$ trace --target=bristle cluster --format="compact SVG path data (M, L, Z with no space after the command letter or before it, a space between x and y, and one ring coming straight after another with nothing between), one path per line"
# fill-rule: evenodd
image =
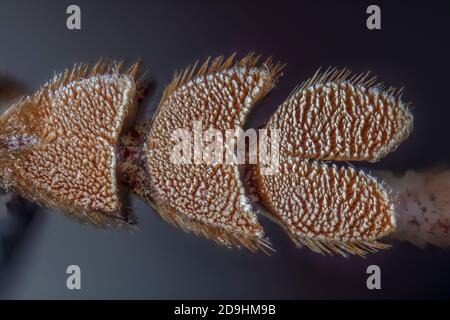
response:
M72 82L95 77L106 75L127 77L131 79L134 83L138 97L142 96L147 84L145 73L140 73L140 60L127 67L123 61L118 61L107 59L99 59L95 64L83 63L75 64L72 69L66 69L64 72L53 75L55 76L40 89L43 94L46 90L53 91L60 87L63 87Z
M161 100L160 107L163 102L178 89L190 81L209 75L218 74L222 73L228 69L237 68L245 70L253 68L265 69L270 79L269 83L273 86L277 83L279 77L282 75L281 72L285 65L279 62L274 63L271 56L261 63L260 64L261 56L250 53L240 60L236 60L236 53L234 53L228 57L220 56L213 59L209 57L201 64L197 61L191 66L189 66L180 72L175 72L172 80L169 85L167 85L162 95Z
M403 88L398 89L394 87L386 88L383 83L379 82L378 81L376 76L371 76L370 71L358 74L353 74L349 69L345 68L341 69L331 67L322 72L320 67L313 76L306 80L296 87L288 98L289 100L298 92L311 86L320 85L331 82L346 82L354 86L360 86L374 89L376 88L395 98L400 99L402 95Z

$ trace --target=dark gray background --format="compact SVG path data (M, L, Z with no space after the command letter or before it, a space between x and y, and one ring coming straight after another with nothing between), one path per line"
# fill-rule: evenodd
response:
M2 0L0 4L0 73L12 77L25 85L30 92L48 80L54 71L60 71L76 62L92 62L100 57L133 60L141 57L155 84L152 97L145 100L143 107L154 109L165 84L169 82L175 69L180 69L198 59L239 51L243 54L253 51L274 57L288 64L284 76L276 89L254 112L252 122L257 123L266 118L297 84L311 75L320 66L350 67L354 72L373 71L386 84L405 88L405 98L414 103L415 127L412 136L395 152L373 167L399 170L418 168L450 162L449 130L450 5L449 1L397 2L376 2L382 7L382 31L370 31L365 28L366 9L370 2L344 1L220 1L11 1ZM57 213L45 210L40 211L12 261L0 271L0 297L7 298L318 298L450 298L450 253L438 248L419 249L407 243L396 243L391 250L369 255L367 259L357 258L323 257L304 249L297 249L277 227L263 219L266 230L278 252L272 256L222 248L209 241L189 235L166 224L147 206L135 198L133 204L140 223L140 232L100 231L88 226L83 226ZM77 263L82 268L82 291L66 290L66 266ZM66 30L66 6L76 3L82 8L82 31ZM366 266L377 263L382 269L382 291L366 290Z

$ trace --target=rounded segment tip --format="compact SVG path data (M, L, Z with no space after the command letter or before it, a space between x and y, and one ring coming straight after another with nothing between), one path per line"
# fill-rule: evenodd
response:
M406 139L413 129L413 116L407 106L393 90L385 90L377 86L367 86L363 83L346 80L335 80L327 82L317 82L296 91L283 103L269 121L267 125L268 129L277 129L281 131L281 142L280 155L287 157L296 157L314 159L348 161L376 161L385 156Z
M387 189L377 180L361 171L357 171L351 168L331 166L313 161L297 159L286 159L281 160L279 173L274 175L260 175L258 165L252 168L250 182L253 190L257 190L257 196L268 209L270 213L287 231L296 244L304 244L315 249L323 247L322 252L327 248L334 252L341 250L354 253L365 252L360 245L371 246L380 238L389 234L396 229L396 220L393 203Z

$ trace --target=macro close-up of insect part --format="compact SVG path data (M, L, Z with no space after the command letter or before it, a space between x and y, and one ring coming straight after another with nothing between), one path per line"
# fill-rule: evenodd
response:
M405 7L392 4L323 4L284 2L276 6L254 7L249 3L154 2L109 3L101 0L73 4L44 2L43 7L25 1L0 5L0 25L0 35L9 49L1 55L0 68L0 298L89 298L200 299L403 298L450 297L450 254L450 158L446 85L450 46L439 41L445 33L438 18L416 27L408 24L422 14L435 11L417 6L408 7L410 14L397 18ZM409 290L408 279L417 279L417 290ZM33 28L22 22L35 20ZM24 11L22 19L12 19Z
M175 163L171 157L176 146L172 134L178 129L192 130L196 121L221 133L228 129L242 128L247 115L257 102L276 85L283 66L268 59L259 64L260 57L250 54L235 62L234 56L209 59L199 67L193 66L178 74L166 88L153 118L124 138L120 149L118 144L124 125L134 113L137 100L142 94L144 79L136 80L138 64L132 65L128 71L121 71L121 63L100 61L92 67L81 64L56 76L35 94L20 101L5 112L0 119L0 138L2 149L1 169L2 187L42 205L58 209L77 219L101 226L120 224L127 220L120 197L118 170L123 172L125 182L167 221L181 228L204 236L224 245L244 246L252 250L272 250L247 194L236 163L222 163L223 157L213 164L204 163L203 155L198 163ZM395 231L397 227L394 199L388 188L375 178L354 169L321 164L310 159L359 161L376 161L398 146L409 134L412 128L413 116L395 89L385 89L366 74L352 77L348 70L331 70L317 74L297 88L267 122L268 131L279 130L280 140L279 150L270 150L280 155L274 172L265 173L258 162L249 172L250 187L278 223L284 228L298 245L303 244L318 252L337 253L346 256L346 252L363 256L366 252L389 247L376 240ZM135 132L142 132L136 143ZM122 158L116 153L122 148ZM235 137L240 140L239 130Z

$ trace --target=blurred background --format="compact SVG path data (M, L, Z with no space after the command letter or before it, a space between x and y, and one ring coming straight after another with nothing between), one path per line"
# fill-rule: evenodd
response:
M181 69L199 59L239 51L242 55L254 51L287 63L284 74L276 89L255 109L250 122L256 125L264 121L301 81L312 75L321 66L348 67L356 73L370 70L389 86L404 87L405 99L412 101L415 124L413 135L395 151L377 164L353 163L357 167L387 169L399 172L450 163L449 88L450 58L450 2L375 1L381 8L381 30L370 31L366 27L368 1L130 1L33 1L1 0L0 5L0 77L31 93L57 72L69 68L76 62L94 62L102 56L131 62L142 58L153 88L141 106L150 115L158 104L160 95L176 69ZM139 221L139 230L134 232L123 230L100 230L74 222L57 212L39 208L3 194L0 198L0 298L9 299L81 298L192 299L282 299L337 298L371 299L396 298L450 298L450 251L432 247L420 249L410 244L393 242L393 249L368 255L367 259L322 256L294 246L282 230L265 219L260 218L277 252L271 256L242 250L221 248L212 242L185 233L166 224L144 203L134 197L132 204ZM66 287L66 267L73 264L81 266L82 289L70 291ZM66 28L66 7L76 3L81 9L81 30L71 31ZM381 267L381 290L368 290L366 268L373 263ZM10 98L0 95L3 102Z

